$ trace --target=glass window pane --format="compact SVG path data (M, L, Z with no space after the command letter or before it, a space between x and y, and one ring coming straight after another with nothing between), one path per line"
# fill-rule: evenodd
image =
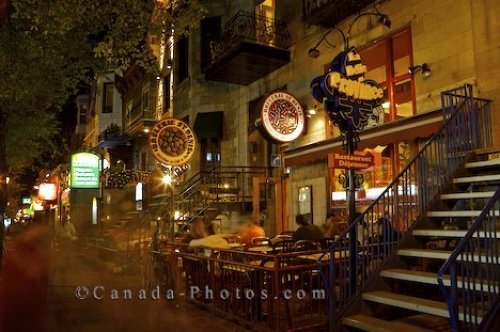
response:
M103 97L103 108L102 113L111 113L113 110L113 87L114 89L113 83L106 83L105 82L103 92L104 90Z
M396 110L397 118L402 118L414 115L413 109L413 105L411 95L411 79L408 79L403 81L395 83L395 96Z
M387 79L386 73L387 51L387 41L383 41L371 46L360 50L360 54L363 61L367 68L367 72L365 75L365 79L371 79L379 83L385 82Z
M386 81L386 68L385 64L380 66L372 69L366 72L365 77L365 79L368 79L373 80L379 83Z
M394 69L394 77L397 77L401 75L408 74L408 69L410 65L411 43L410 32L409 30L405 30L400 33L394 36L392 40L392 53Z

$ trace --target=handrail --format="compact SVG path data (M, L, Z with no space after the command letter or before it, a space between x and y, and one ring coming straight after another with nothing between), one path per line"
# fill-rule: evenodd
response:
M355 269L339 268L347 266L352 253L344 257L336 258L330 254L329 280L327 281L329 298L329 324L331 332L347 308L378 271L381 265L390 258L403 237L425 213L428 207L450 181L454 174L463 164L466 158L476 148L489 146L488 130L483 121L489 117L489 101L472 98L472 85L465 86L442 93L443 125L432 137L372 204L350 224L321 256L318 263L328 254L344 248L350 233L357 237L357 244L354 249L355 256ZM340 295L336 294L335 289L341 287L345 290Z
M472 225L466 234L460 241L447 260L443 264L438 272L437 280L441 292L445 297L450 315L452 331L475 331L482 322L484 310L492 307L499 300L500 278L500 248L498 235L500 231L497 227L497 223L500 219L500 190L499 188L486 205L479 216ZM449 272L449 284L445 286L444 277ZM457 292L460 284L461 293ZM463 321L459 327L459 320Z

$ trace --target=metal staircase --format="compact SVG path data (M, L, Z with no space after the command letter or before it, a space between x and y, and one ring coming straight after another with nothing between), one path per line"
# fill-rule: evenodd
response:
M499 202L500 164L486 148L491 147L489 101L473 97L470 84L442 93L443 115L443 126L422 148L406 167L362 215L357 218L326 252L346 252L345 244L350 235L358 239L354 254L330 255L328 289L329 330L394 331L404 329L408 331L445 331L478 330L499 298L498 232L495 227L499 220Z
M150 212L161 217L169 216L176 211L180 217L174 221L178 224L179 228L185 227L198 218L202 218L208 221L214 218L223 209L228 210L241 209L245 204L250 205L252 201L252 193L251 186L253 176L265 177L269 176L269 172L268 168L243 166L221 166L208 171L204 171L197 173L186 181L178 186L174 186L167 192L155 195L154 200L150 205Z
M500 237L500 230L496 224L500 219L500 187L500 158L476 162L465 163L466 173L453 178L453 186L443 194L409 234L412 243L403 243L397 251L398 261L380 271L380 289L363 292L361 297L367 305L367 311L387 319L377 321L377 329L382 325L386 326L386 331L394 331L400 328L400 323L411 321L414 329L465 331L476 331L488 312L499 298L500 276L500 245L496 242ZM370 315L356 315L344 318L344 324L368 331L375 331Z

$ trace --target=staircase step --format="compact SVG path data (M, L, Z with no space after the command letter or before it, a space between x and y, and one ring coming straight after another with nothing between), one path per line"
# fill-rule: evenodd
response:
M471 168L487 167L496 166L500 166L500 158L495 158L497 159L494 159L483 161L470 162L465 164L465 167L470 169Z
M428 217L442 217L440 218L447 217L479 217L482 211L480 210L445 210L441 211L429 211L427 214ZM489 212L491 213L488 215L499 216L500 216L500 212L498 210L494 210Z
M415 257L446 260L451 255L451 251L442 250L424 249L397 249L397 254L401 256ZM498 263L498 258L496 263L494 257L483 255L478 255L476 254L471 257L474 262L489 263L489 264ZM462 261L462 255L457 257L457 261ZM470 261L472 259L469 257L467 257L466 261Z
M417 229L412 231L413 236L424 236L450 238L460 238L464 237L468 230L454 230L432 229ZM500 231L494 232L489 232L485 234L483 231L479 231L479 233L475 233L473 237L485 237L489 238L492 237L496 238L500 238Z
M500 146L494 146L496 147L492 147L475 149L474 152L477 155L483 155L496 154L500 153Z
M431 332L432 330L427 329L401 322L397 321L389 321L365 315L353 315L355 316L350 316L343 319L344 325L350 326L364 331L375 332L398 332L402 331L409 332Z
M446 302L442 302L431 300L383 291L372 291L370 292L366 292L362 294L362 298L365 300L387 305L389 305L413 311L449 318L449 314ZM463 310L459 308L459 319L463 321ZM477 319L479 323L482 319L482 316L478 314ZM473 314L470 314L468 318L474 320Z
M430 217L477 217L481 214L481 210L443 210L441 211L428 211L427 216Z
M388 270L383 270L379 273L382 277L400 280L404 281L415 282L434 285L438 285L437 278L437 273L429 272L418 271L405 269L386 269ZM480 291L493 287L492 292L498 293L497 286L492 286L484 285L479 281L481 280L477 280L471 284L474 286L468 288L472 288L478 291ZM443 277L443 283L446 287L451 285L450 276L445 274ZM457 280L457 288L463 288L463 284L461 280Z
M496 181L500 181L500 174L495 174L493 175L483 175L471 176L455 178L453 179L453 183L457 184L464 183L470 183L485 182Z
M453 230L433 229L416 229L418 230L413 230L412 233L415 236L427 236L434 237L459 238L464 237L467 232L467 230Z
M425 299L384 291L373 291L369 292L362 293L362 299L379 303L398 307L410 310L434 315L444 317L450 317L446 303L432 300Z
M437 273L419 271L404 269L386 269L388 270L383 270L379 273L382 277L400 280L414 282L437 285ZM446 280L445 285L449 286L449 276L446 276Z
M464 199L485 198L491 198L494 194L496 192L490 191L486 191L488 192L469 192L455 193L451 193L443 194L440 196L441 200L456 199Z
M424 249L400 249L398 250L397 251L398 255L403 256L417 257L426 258L440 259L447 260L451 253L451 251L440 250Z

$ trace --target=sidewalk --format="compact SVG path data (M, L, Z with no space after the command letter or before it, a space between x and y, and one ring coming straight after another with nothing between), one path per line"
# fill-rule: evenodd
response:
M43 326L44 314L48 288L48 278L51 258L45 241L46 235L43 228L33 227L17 237L13 240L6 241L7 254L4 258L2 269L0 273L0 332L20 331L43 331L39 326Z
M234 331L243 332L248 331L237 325L203 310L182 298L175 300L167 300L165 294L160 294L159 300L154 293L142 291L142 279L139 271L126 271L115 274L105 268L103 262L92 256L91 251L78 246L73 252L56 251L52 249L43 250L33 247L31 235L9 244L10 249L0 279L0 332L23 331L37 332L68 331L167 331L204 331L208 330L225 332Z

